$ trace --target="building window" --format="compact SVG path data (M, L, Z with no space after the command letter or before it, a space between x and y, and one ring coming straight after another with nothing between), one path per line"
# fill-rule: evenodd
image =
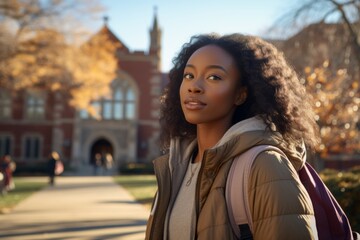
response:
M113 116L112 112L113 112L112 110L113 104L111 100L107 100L103 102L103 119L112 119Z
M123 107L123 96L122 89L118 87L118 88L115 89L114 94L114 119L118 119L116 120L122 119L124 118Z
M126 91L126 98L124 99L125 103L125 109L124 109L126 114L126 118L129 119L134 119L135 117L135 96L134 92L132 88L128 88Z
M85 119L87 119L89 116L88 111L84 109L81 109L80 112L80 118Z
M12 103L10 93L8 92L4 89L0 89L0 120L1 118L4 119L11 118L11 112L12 108L11 103Z
M136 115L136 97L135 92L133 88L127 81L122 80L115 83L113 89L111 96L106 98L102 98L101 100L93 101L91 105L95 109L98 116L105 120L110 120L135 119ZM79 116L84 119L88 118L88 115L81 111Z
M26 98L26 117L31 119L35 119L44 118L45 114L45 95L42 93L38 91L29 91Z
M27 160L35 160L40 158L40 148L41 146L40 137L36 136L26 136L24 140L24 148L25 146L24 153L24 158Z
M0 157L6 155L11 155L11 140L10 136L6 135L2 135L1 137L0 135Z

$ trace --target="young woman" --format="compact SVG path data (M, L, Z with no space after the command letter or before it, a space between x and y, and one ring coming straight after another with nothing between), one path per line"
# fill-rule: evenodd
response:
M148 223L145 239L207 239L237 239L232 229L227 209L225 193L226 181L233 159L256 145L273 145L281 149L287 157L273 151L266 151L258 155L253 165L249 181L248 197L253 221L252 233L242 233L242 237L250 235L250 239L317 239L312 203L307 193L296 174L305 162L305 146L312 150L317 142L317 128L308 98L294 71L286 62L283 55L272 45L256 37L235 34L226 36L210 35L202 35L193 37L190 42L184 45L180 53L174 60L174 66L169 75L170 81L162 98L161 123L163 146L168 150L167 154L153 161L158 183L158 189Z

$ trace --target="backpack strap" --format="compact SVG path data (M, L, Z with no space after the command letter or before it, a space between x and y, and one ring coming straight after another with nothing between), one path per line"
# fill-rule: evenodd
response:
M240 237L240 230L239 225L248 224L251 231L253 231L252 217L249 205L248 198L248 182L250 175L252 166L254 161L259 154L264 151L272 150L278 152L283 155L286 156L280 149L274 146L268 145L260 145L251 148L245 152L241 154L234 159L227 178L226 188L226 192L225 194L228 211L230 222L234 232L239 239Z

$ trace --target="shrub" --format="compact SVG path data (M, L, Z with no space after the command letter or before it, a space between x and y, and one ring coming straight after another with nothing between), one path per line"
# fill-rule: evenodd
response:
M125 163L119 166L119 173L122 174L154 174L153 164L151 163Z
M28 163L22 162L18 162L17 165L15 172L12 174L15 176L47 176L48 174L48 165L47 161L41 161L37 162ZM74 171L74 170L70 165L65 162L63 162L64 166L64 171L66 172L70 171Z
M358 231L360 230L360 170L360 166L358 166L345 171L325 170L319 174L327 186L339 203L345 212L348 217L353 230Z
M17 166L15 172L13 173L15 177L16 176L43 176L47 175L47 163L45 162L37 162L29 164L28 164L21 162L16 164L18 165Z

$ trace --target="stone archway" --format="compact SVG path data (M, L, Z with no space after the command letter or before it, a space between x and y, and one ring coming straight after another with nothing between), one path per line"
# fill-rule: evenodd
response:
M112 144L105 138L101 138L96 139L90 146L89 150L90 150L89 154L90 158L89 160L89 164L92 165L93 171L93 175L113 175L115 171L113 165L114 167L114 160L113 162L114 152L114 148Z
M90 151L90 158L89 162L92 166L94 164L95 156L95 154L99 153L100 155L105 156L108 154L109 154L112 156L114 156L114 152L112 144L107 140L104 138L98 138L92 145Z

